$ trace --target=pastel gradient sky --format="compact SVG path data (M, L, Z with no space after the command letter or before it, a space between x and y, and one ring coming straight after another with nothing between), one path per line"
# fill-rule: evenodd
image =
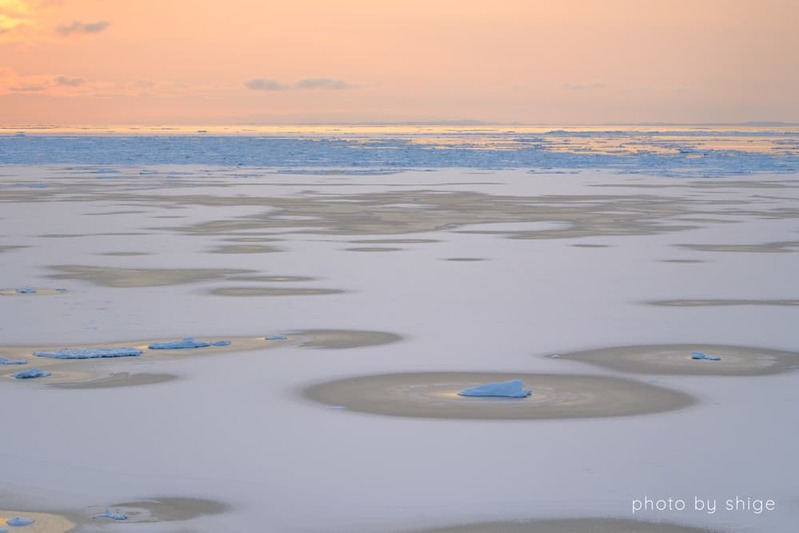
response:
M799 1L795 0L209 0L0 0L0 124L166 124L325 123L472 120L503 123L589 123L799 121Z

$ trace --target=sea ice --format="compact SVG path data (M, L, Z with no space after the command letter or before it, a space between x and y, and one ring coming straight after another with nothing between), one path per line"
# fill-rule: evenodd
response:
M231 341L225 340L210 342L198 340L190 337L180 341L176 341L159 343L152 343L147 347L152 350L177 349L187 349L200 348L212 346L227 346L231 344Z
M708 355L703 352L699 351L696 351L692 353L692 359L695 360L701 360L718 361L721 359L720 357Z
M123 513L119 513L115 512L110 509L106 509L103 513L95 515L91 518L95 519L102 518L107 518L119 521L127 520L128 517L129 516Z
M16 289L17 294L33 294L37 293L37 290L33 288L27 287L23 288Z
M498 397L523 398L531 395L530 389L524 389L522 381L517 379L504 382L490 383L483 384L478 386L460 391L458 395L462 396L479 397Z
M1 357L0 358L0 365L23 365L27 364L27 361L23 360L12 360Z
M19 379L30 379L43 377L47 377L51 375L50 373L37 368L32 368L11 375L12 378Z
M33 519L22 517L14 517L7 520L6 523L11 526L27 526L32 524L36 521Z
M56 359L81 359L104 358L138 356L142 354L142 350L128 347L114 347L110 348L92 348L64 349L56 351L50 351L34 352L33 355L40 357L44 357Z
M269 336L267 336L266 335L265 340L279 341L277 340L286 340L287 338L286 336L280 335L273 335Z
M209 136L205 135L81 135L76 143L76 136L60 135L0 136L0 164L38 165L59 164L112 165L127 164L133 156L139 165L212 165L280 168L286 172L307 172L309 168L360 168L349 173L382 173L415 168L467 168L478 169L521 168L554 171L597 168L649 173L664 176L691 176L700 177L755 174L762 172L797 172L799 159L792 151L772 149L774 145L785 140L786 133L776 130L745 131L711 130L700 132L692 129L647 132L645 138L635 128L628 130L600 131L554 130L543 134L525 135L499 130L484 130L474 144L461 146L446 141L457 140L463 133L450 134L439 132L388 136L374 135L366 142L358 138L321 141L313 135L300 134L275 137L256 135ZM755 150L730 149L730 142L753 134L757 141ZM103 179L116 170L102 167L82 170ZM153 174L145 169L139 175ZM608 151L608 143L617 147Z

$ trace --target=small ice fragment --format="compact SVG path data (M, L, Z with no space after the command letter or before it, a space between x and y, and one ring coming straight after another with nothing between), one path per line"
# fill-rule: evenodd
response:
M287 338L286 336L280 335L273 335L269 336L267 336L266 335L265 340L279 341L277 340L286 340Z
M36 521L34 519L23 517L14 517L7 520L6 523L11 526L27 526L32 524Z
M523 398L531 395L531 391L523 388L523 382L517 379L504 382L490 383L483 384L478 386L460 391L458 395L462 396L479 397L498 397Z
M196 339L191 337L179 341L176 341L150 344L148 348L153 350L166 349L187 349L202 348L212 346L226 346L232 343L225 340L213 342L213 343Z
M700 351L696 351L692 353L692 359L695 360L701 360L718 361L722 358L716 356L708 355Z
M33 294L37 293L37 290L33 288L27 287L22 288L16 289L17 294Z
M102 518L107 518L119 521L127 520L129 516L123 513L119 513L115 512L110 509L106 509L103 513L95 515L91 518L95 519Z
M11 377L15 379L31 379L43 377L47 377L51 375L50 373L37 368L30 368L30 369L12 374Z
M0 365L23 365L27 364L27 361L23 360L12 360L1 357L0 358Z
M558 359L562 357L558 354L552 354L548 355L548 357L554 359Z
M105 358L121 357L138 356L142 354L142 350L128 347L113 347L111 348L92 348L64 349L56 351L51 351L33 352L34 356L58 359L82 359Z

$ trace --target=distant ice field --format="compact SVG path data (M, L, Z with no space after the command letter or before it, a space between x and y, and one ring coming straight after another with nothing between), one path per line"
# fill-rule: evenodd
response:
M549 172L591 168L663 176L706 176L749 175L759 172L799 172L799 128L751 126L726 127L674 126L652 127L630 126L621 127L497 126L465 127L426 126L388 127L275 126L197 129L185 127L96 129L0 129L0 164L174 165L179 164L270 167L290 171L313 169L345 169L355 172L393 172L406 169L472 168L477 169L524 169Z

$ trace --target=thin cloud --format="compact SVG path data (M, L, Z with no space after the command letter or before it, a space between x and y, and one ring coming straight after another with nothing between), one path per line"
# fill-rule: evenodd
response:
M295 84L295 88L300 89L318 89L341 90L356 88L356 86L345 81L341 80L326 78L308 78L299 81Z
M272 79L257 78L246 81L245 85L249 90L266 91L310 90L344 90L357 88L357 86L346 81L328 78L307 78L300 80L293 84L285 83Z
M26 85L10 87L9 90L13 92L39 92L47 90L47 86L42 84L36 84L34 85Z
M252 79L245 82L245 86L250 90L265 91L277 91L286 90L291 87L272 79L260 79Z
M582 90L592 90L603 89L607 87L606 83L599 82L591 82L589 83L566 83L562 86L564 89L577 91Z
M56 28L56 31L63 36L68 36L74 34L94 34L102 32L109 27L110 22L106 21L102 21L87 23L80 21L75 21L67 25L61 25Z
M58 76L55 80L56 84L60 86L71 87L77 87L85 84L85 80L82 78L72 78L64 76Z
M170 97L193 93L200 93L204 94L213 92L213 86L196 85L183 87L175 83L146 80L117 80L86 78L50 72L41 74L23 75L12 69L0 66L0 96L9 94L26 95L40 97L51 97L86 98L108 96L121 97L166 96Z

